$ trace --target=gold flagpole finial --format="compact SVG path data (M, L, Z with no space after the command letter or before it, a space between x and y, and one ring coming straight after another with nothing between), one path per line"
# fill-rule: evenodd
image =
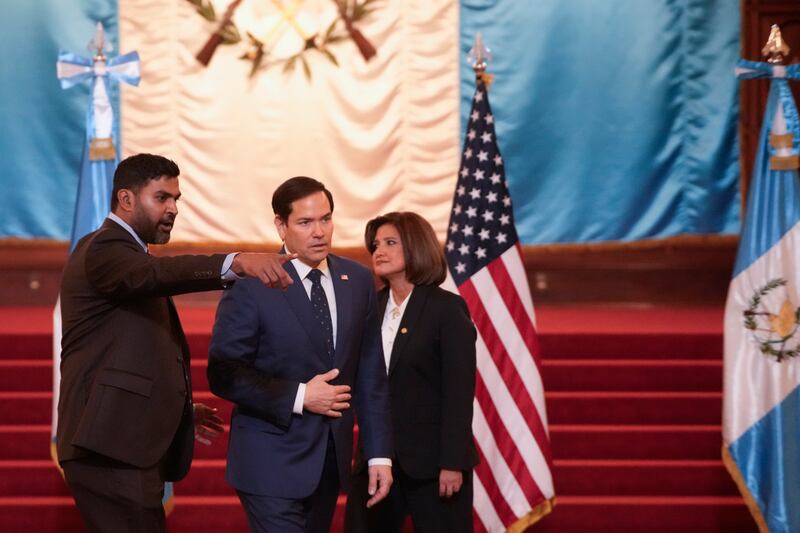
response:
M94 35L88 46L89 51L92 52L94 61L105 61L105 52L110 52L112 49L112 45L106 38L104 28L101 22L97 22Z
M477 78L481 79L486 85L490 85L494 77L486 72L487 64L492 58L491 51L485 46L481 32L477 32L473 46L468 53L467 59L471 64Z
M783 39L780 28L777 24L773 24L771 28L770 34L766 44L762 49L762 54L767 58L767 62L773 64L782 64L789 53L790 49Z
M486 71L487 63L491 58L491 54L488 48L485 47L481 32L477 32L474 43L468 54L468 60L472 65L474 71L479 75Z

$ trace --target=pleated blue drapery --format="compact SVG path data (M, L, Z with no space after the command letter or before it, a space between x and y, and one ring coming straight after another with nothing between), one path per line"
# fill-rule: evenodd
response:
M513 199L518 232L523 243L589 242L654 238L685 234L738 233L739 221L737 120L739 87L733 71L739 54L739 4L738 0L461 0L461 63L462 127L474 89L474 74L464 58L479 30L495 56L488 69L496 78L490 89L498 138Z
M95 31L96 22L102 22L117 55L118 47L118 0L42 0L30 1L0 0L0 61L0 169L0 237L69 239L73 223L82 152L85 143L86 109L91 104L89 83L81 84L68 90L62 90L56 75L56 63L60 48L90 57L87 46ZM115 116L119 117L118 88L113 84L109 97L115 110Z

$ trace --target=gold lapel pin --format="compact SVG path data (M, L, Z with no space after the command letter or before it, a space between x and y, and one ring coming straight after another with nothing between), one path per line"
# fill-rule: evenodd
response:
M401 327L400 333L402 334L406 334L408 331L408 329L404 327L402 329Z

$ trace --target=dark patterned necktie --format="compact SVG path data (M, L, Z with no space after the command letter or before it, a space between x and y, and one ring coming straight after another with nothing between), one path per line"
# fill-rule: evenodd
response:
M313 313L325 338L327 353L333 363L334 351L332 323L329 305L325 292L320 281L322 273L319 269L313 269L307 274L307 278L311 280L312 286L310 296Z

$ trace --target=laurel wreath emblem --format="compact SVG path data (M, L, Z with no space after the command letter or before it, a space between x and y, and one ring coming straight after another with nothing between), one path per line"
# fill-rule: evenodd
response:
M301 65L306 78L310 81L312 77L312 57L315 53L338 67L339 61L334 53L336 44L345 41L353 41L366 62L376 54L376 49L357 27L377 9L381 0L334 0L338 14L325 29L319 28L314 34L308 34L299 24L296 17L303 0L294 0L292 4L284 4L282 0L272 0L271 2L283 16L265 35L256 35L247 30L238 28L232 17L243 0L231 0L223 15L217 15L212 0L188 0L198 14L208 21L217 24L217 28L203 47L196 55L197 60L204 66L208 65L218 46L223 45L237 45L243 41L243 32L248 37L247 49L239 59L250 62L250 78L271 66L282 65L282 70L288 73L293 72L296 66ZM302 44L296 52L287 57L275 57L271 49L282 25L293 28L302 38Z
M800 342L791 343L800 325L800 307L793 308L787 298L778 313L773 313L763 308L763 299L774 290L787 285L787 281L782 278L771 279L766 285L756 291L751 298L748 308L743 311L744 327L751 331L753 339L757 342L760 351L763 355L774 358L779 363L788 358L793 358L800 354Z

